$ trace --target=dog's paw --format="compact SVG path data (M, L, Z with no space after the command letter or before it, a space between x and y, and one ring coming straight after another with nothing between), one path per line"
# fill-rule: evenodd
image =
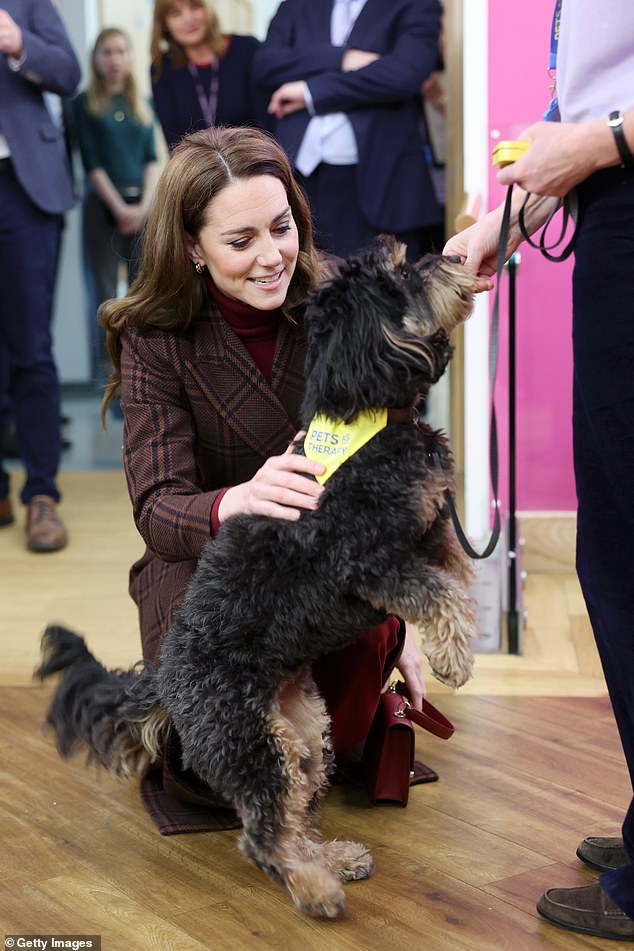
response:
M303 912L313 917L337 918L343 914L345 907L345 895L338 877L324 864L318 860L311 860L295 867L285 875L285 882L296 906Z
M443 683L456 689L464 685L472 677L474 657L471 649L467 648L462 651L448 650L446 643L439 646L429 646L425 649L434 677Z
M357 842L332 840L321 844L319 848L319 856L338 877L342 881L351 881L367 879L374 873L375 867L373 859L367 848L362 844Z

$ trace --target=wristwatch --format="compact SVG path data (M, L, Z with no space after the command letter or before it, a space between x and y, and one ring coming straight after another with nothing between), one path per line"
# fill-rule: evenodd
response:
M622 166L626 168L634 168L634 156L630 150L625 137L623 129L624 119L620 111L614 111L609 114L608 120L608 124L614 135L615 141L621 160Z

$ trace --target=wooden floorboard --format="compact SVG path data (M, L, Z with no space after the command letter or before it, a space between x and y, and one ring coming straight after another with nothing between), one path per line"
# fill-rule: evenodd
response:
M534 905L544 888L589 883L596 877L574 857L579 839L588 834L617 834L631 791L584 605L571 563L575 524L569 519L530 519L525 523L527 580L524 593L528 616L521 657L502 653L478 655L473 681L456 694L428 677L431 697L457 726L448 743L419 731L417 754L439 772L440 782L413 788L408 809L371 806L363 791L336 787L328 794L322 814L325 835L359 839L372 849L378 870L371 880L347 886L348 904L345 918L334 923L308 919L293 908L288 896L238 854L236 831L161 838L142 807L136 787L85 765L82 755L63 763L42 726L52 688L32 682L41 631L50 620L60 621L85 634L92 650L109 666L128 666L139 658L136 611L127 594L127 569L144 548L134 529L121 471L62 473L63 509L72 540L66 551L41 557L25 551L23 517L0 533L0 572L4 608L0 633L0 933L101 934L103 951L213 951L287 948L291 951L380 951L391 946L418 951L523 951L554 949L585 951L613 947L613 943L565 932L540 920Z
M421 951L602 947L604 943L561 932L540 921L534 905L544 887L591 882L594 876L573 855L581 834L617 831L629 794L624 768L618 763L615 730L601 699L567 698L554 706L549 698L449 696L442 706L456 724L456 733L448 743L420 733L418 751L441 774L439 782L414 788L407 809L371 806L363 791L335 786L322 809L324 834L361 840L372 849L378 869L371 880L349 886L346 918L336 922L312 921L297 913L284 891L268 880L236 851L236 831L161 838L141 806L135 786L85 766L81 757L63 763L42 727L50 687L0 687L0 824L3 846L0 862L0 920L6 933L101 934L104 951L257 948L383 950L389 942ZM594 751L584 753L591 731ZM554 727L553 714L561 716L561 727Z

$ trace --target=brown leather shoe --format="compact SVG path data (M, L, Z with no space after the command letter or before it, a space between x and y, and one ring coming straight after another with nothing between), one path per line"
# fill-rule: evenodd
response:
M600 871L610 871L629 864L629 859L624 847L622 837L586 837L579 845L576 852L578 858L591 867Z
M622 911L603 890L600 883L593 885L571 888L550 889L543 894L537 905L537 910L548 921L568 930L610 939L634 941L634 920Z
M11 501L9 497L0 500L0 527L8 525L14 522L14 516Z
M61 550L67 543L67 533L57 511L57 505L51 497L44 495L37 495L32 498L28 506L27 523L27 547L33 552L47 552Z

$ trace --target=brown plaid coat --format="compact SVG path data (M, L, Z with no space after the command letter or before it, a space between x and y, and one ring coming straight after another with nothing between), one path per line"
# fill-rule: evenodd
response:
M299 428L304 382L305 339L301 326L284 321L280 324L270 382L260 373L239 337L213 307L183 332L127 331L122 338L122 405L124 409L124 464L136 525L147 546L144 556L130 568L130 592L138 607L144 658L154 659L210 533L210 512L218 490L250 479L268 456L283 452Z

